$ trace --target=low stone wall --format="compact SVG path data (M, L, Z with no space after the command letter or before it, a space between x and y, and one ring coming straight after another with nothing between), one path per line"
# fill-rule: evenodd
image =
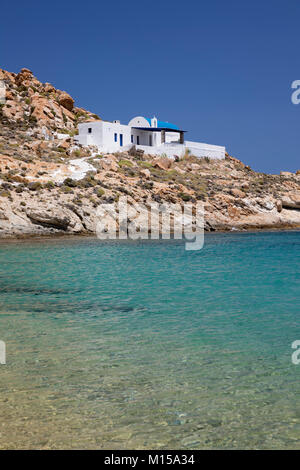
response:
M225 147L206 144L204 143L190 142L186 141L184 144L170 143L166 143L162 145L157 147L145 146L135 146L138 148L144 150L145 153L153 155L161 155L165 154L169 157L173 158L176 156L180 157L184 155L187 150L189 150L191 154L199 158L208 157L214 159L225 159Z

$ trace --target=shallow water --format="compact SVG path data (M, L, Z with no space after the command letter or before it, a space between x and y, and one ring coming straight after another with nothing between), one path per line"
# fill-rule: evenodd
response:
M287 448L300 449L300 367L291 363L291 342L300 338L299 319L300 295L300 233L230 234L206 235L202 251L185 251L182 241L105 242L87 239L0 244L0 338L7 344L7 366L0 366L0 448L100 448L108 449Z

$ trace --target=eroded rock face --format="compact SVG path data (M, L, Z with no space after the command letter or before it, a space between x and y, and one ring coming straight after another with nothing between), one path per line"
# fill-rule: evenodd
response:
M26 212L28 217L33 223L44 226L48 227L52 227L57 229L66 231L70 223L70 218L66 217L61 214L50 213L42 211L35 210L30 210Z
M299 209L300 211L300 193L299 195L295 194L290 194L289 196L282 198L282 207L288 209Z
M2 115L6 118L9 123L22 122L23 126L34 127L41 127L45 125L50 129L54 130L65 129L76 129L77 123L89 119L94 119L95 115L88 111L78 108L74 108L74 100L67 92L59 90L49 83L42 84L33 74L28 68L22 68L18 74L11 73L4 70L0 69L0 80L5 80L6 90L6 102L1 110Z

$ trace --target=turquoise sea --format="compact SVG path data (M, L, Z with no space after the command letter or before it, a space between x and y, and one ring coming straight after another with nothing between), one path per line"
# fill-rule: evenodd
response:
M7 343L7 365L0 365L0 448L26 448L59 449L65 448L134 449L300 449L300 367L291 363L292 342L300 338L300 232L281 233L207 234L201 251L185 251L183 241L101 241L94 239L61 239L0 244L0 339Z

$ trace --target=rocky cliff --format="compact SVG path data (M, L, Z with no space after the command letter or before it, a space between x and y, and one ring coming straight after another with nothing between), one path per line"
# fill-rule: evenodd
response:
M235 158L228 156L222 161L196 158L188 154L176 161L143 154L134 150L111 155L102 155L93 147L83 148L74 140L79 122L101 118L91 112L74 106L74 101L68 93L57 89L49 83L42 83L25 67L17 74L0 69L0 80L4 81L6 88L6 101L0 107L0 237L28 236L50 234L94 234L97 207L103 203L116 201L123 195L127 195L129 202L139 201L148 204L152 202L169 202L182 204L187 201L203 201L205 209L205 229L210 231L219 230L240 230L300 227L300 175L284 172L279 175L269 175L256 172Z

